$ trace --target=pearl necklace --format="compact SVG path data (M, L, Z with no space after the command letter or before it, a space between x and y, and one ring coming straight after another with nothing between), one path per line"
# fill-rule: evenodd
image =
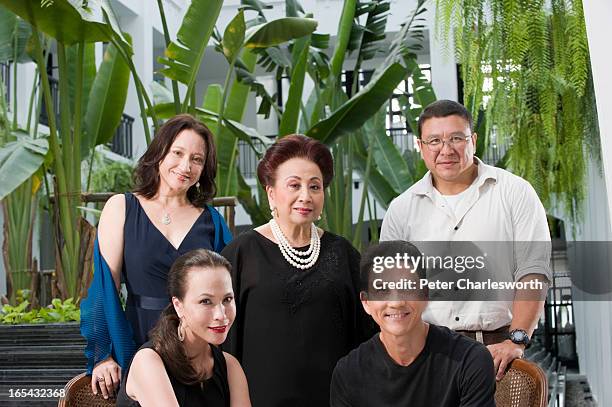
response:
M271 219L269 223L272 233L283 256L291 265L302 270L310 268L316 263L320 252L320 238L315 225L311 223L311 235L310 246L307 251L300 251L293 248L290 244L277 223L275 219Z

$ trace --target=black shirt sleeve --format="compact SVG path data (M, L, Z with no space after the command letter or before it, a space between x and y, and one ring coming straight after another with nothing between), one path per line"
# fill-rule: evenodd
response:
M337 364L333 372L331 381L330 394L330 407L350 407L351 405L348 395L347 387L343 377L346 367L345 360L341 359Z
M496 384L495 379L493 359L488 349L483 344L474 344L466 354L463 365L463 369L460 381L460 407L495 407L494 397Z

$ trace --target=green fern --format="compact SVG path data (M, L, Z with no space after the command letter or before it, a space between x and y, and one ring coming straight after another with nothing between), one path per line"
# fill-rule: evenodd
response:
M485 108L486 136L489 140L494 132L497 141L507 141L511 146L506 163L509 169L531 182L545 205L550 208L558 203L565 211L569 221L579 221L585 194L584 180L586 173L587 154L597 158L598 144L597 118L592 84L582 0L436 0L437 17L436 34L445 39L453 32L457 60L461 63L464 95L464 103L475 116ZM491 89L487 91L482 88L485 81L491 84Z

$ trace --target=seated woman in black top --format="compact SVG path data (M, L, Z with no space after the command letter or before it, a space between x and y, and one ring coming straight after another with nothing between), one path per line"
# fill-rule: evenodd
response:
M492 356L484 345L441 326L426 323L420 317L427 304L427 289L419 290L420 279L426 279L423 267L407 268L403 262L391 265L382 260L404 259L404 255L417 260L421 255L414 245L404 241L387 241L368 249L363 255L361 264L362 302L364 308L380 327L381 332L362 344L337 363L332 376L330 403L332 407L362 406L391 407L409 406L414 407L494 407L495 377ZM407 289L398 290L383 283L404 283Z
M236 359L218 348L224 341L235 317L235 307L230 272L231 267L227 260L215 253L204 249L198 249L181 256L173 265L168 275L168 291L173 301L163 312L158 322L151 332L151 341L144 344L136 354L127 371L117 398L117 406L214 406L225 407L250 406L247 382L241 367Z

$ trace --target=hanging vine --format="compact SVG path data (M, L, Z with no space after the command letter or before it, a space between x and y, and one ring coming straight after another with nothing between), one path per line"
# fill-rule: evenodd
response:
M585 177L588 154L599 158L599 139L594 94L590 72L590 64L582 0L436 0L437 12L437 35L441 38L454 38L456 54L461 67L465 104L476 118L479 112L485 112L487 138L510 144L508 166L513 172L527 179L534 187L547 208L559 203L573 225L580 220L582 203L585 196Z

